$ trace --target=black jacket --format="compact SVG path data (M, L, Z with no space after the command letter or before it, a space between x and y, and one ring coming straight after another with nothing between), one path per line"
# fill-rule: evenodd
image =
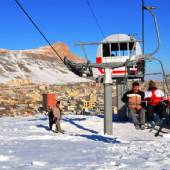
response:
M128 102L128 96L126 95L131 94L137 94L141 96L142 104L141 102L142 107L145 107L146 105L144 101L145 93L144 92L139 90L138 92L134 92L131 90L129 91L128 91L123 95L122 100L123 102L127 104Z

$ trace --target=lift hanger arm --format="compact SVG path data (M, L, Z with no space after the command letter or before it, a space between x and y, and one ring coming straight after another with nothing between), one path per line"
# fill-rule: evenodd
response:
M157 19L156 15L154 14L152 10L156 9L156 7L150 6L143 6L143 9L147 10L153 17L154 19L155 28L157 37L157 45L156 49L152 52L148 54L145 55L146 58L150 57L148 58L150 58L158 52L160 48L160 38L158 26Z

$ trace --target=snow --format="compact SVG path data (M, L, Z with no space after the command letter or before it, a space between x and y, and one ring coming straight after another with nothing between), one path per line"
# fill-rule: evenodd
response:
M8 82L13 79L19 78L32 80L33 83L57 84L77 83L82 82L89 82L90 80L86 78L80 77L74 74L73 72L69 71L67 67L63 65L58 64L58 60L51 61L49 60L35 59L22 53L16 53L10 52L5 55L0 55L0 83L4 83ZM98 73L97 69L93 69L94 75L94 79L98 76L99 72Z
M21 169L26 170L41 170L75 170L79 169L92 170L103 170L146 169L151 170L170 169L170 137L167 133L162 136L154 137L154 132L147 129L143 130L136 130L131 122L124 123L113 121L113 136L103 134L103 116L71 115L64 115L61 124L62 128L65 130L65 134L57 134L48 130L48 118L44 115L35 115L37 116L8 118L0 118L0 169L4 169L17 170Z
M9 157L8 156L0 155L0 161L4 162L2 161L8 161L9 159Z

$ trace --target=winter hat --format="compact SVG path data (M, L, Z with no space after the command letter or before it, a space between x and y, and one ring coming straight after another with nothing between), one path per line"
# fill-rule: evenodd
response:
M149 88L153 88L156 87L156 83L152 80L150 80L149 83Z

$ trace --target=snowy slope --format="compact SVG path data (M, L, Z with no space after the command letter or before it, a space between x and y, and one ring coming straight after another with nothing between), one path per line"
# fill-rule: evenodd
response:
M103 118L96 116L81 116L71 115L63 116L62 124L62 128L66 130L66 134L55 134L48 131L48 121L46 116L42 115L37 115L37 116L21 118L1 118L0 121L0 169L21 170L19 169L28 170L69 170L106 170L131 169L129 170L138 169L146 169L151 170L170 169L170 138L167 136L154 138L154 132L149 132L149 130L136 130L131 123L125 123L113 122L113 136L108 136L103 134Z
M62 42L59 42L52 45L55 50L56 50L58 55L56 55L50 46L43 46L38 48L23 50L14 50L0 49L0 83L4 83L9 81L13 79L21 79L32 80L32 82L37 83L58 84L62 84L78 82L86 82L90 80L88 79L82 78L74 74L70 71L68 69L63 63L64 62L60 60L63 60L65 56L70 60L77 63L83 63L87 62L85 58L81 58L72 52L66 44ZM94 73L95 77L100 73L94 69Z
M86 82L90 80L83 78L82 78L74 74L67 69L64 65L60 64L58 64L58 59L53 57L54 58L46 57L45 59L40 57L38 58L36 54L32 53L32 54L21 53L13 51L14 52L10 52L3 54L0 55L0 83L2 83L10 81L10 80L18 78L23 79L27 79L31 80L35 83L39 83L56 84L54 83L61 84L77 82Z

